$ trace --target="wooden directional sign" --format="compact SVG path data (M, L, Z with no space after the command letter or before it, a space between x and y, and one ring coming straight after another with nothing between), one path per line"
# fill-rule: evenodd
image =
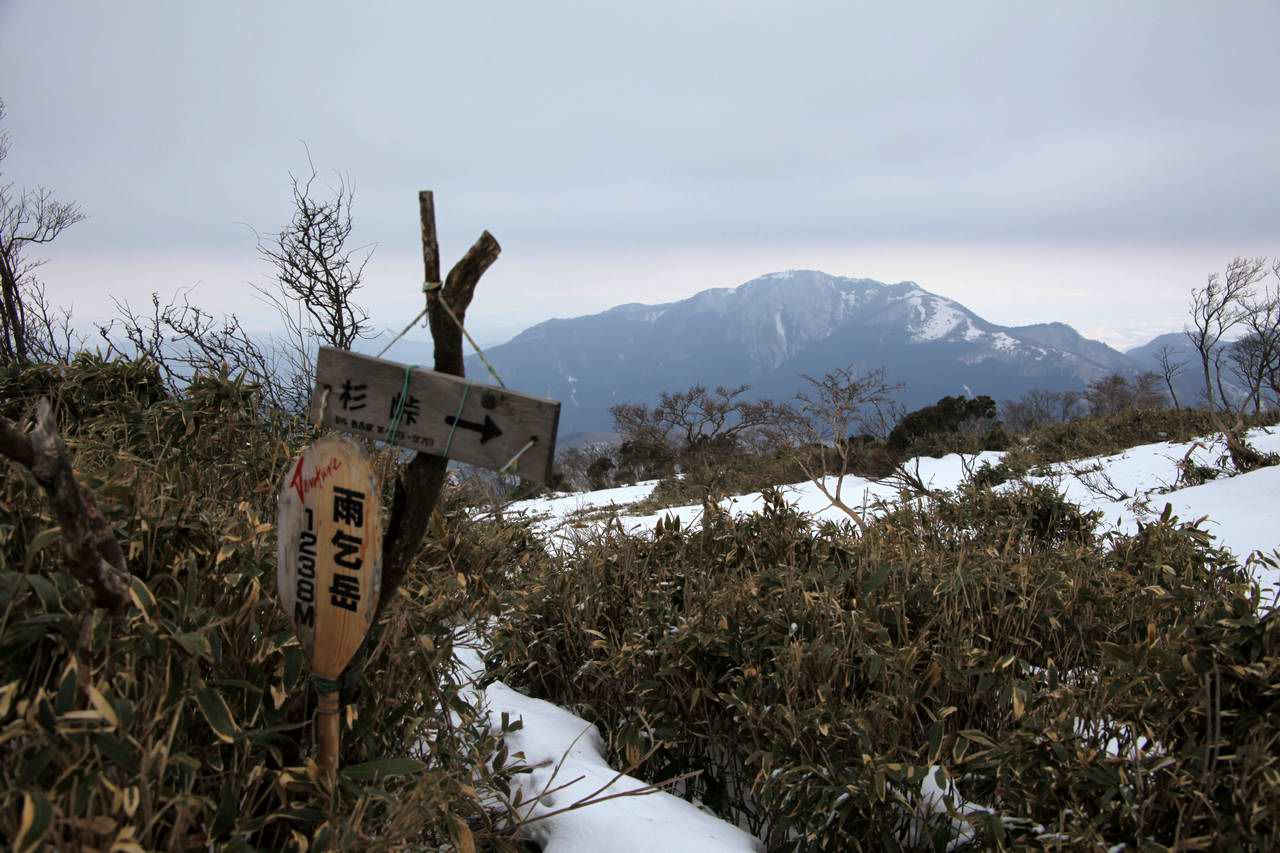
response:
M350 352L321 347L316 366L315 390L311 403L311 417L328 426L350 433L497 470L519 457L509 470L528 480L543 482L550 476L561 404L499 387L472 383L465 379ZM403 393L405 401L393 436L390 430Z

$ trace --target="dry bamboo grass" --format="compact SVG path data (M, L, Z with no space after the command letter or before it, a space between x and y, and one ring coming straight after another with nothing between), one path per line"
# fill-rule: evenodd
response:
M702 529L686 530L669 518L650 539L607 530L560 562L537 561L513 578L506 620L494 643L504 680L576 711L609 733L614 761L652 753L637 775L654 780L699 770L685 792L768 839L770 850L893 850L909 846L903 815L928 768L941 765L971 801L991 806L1005 819L974 817L981 848L1097 849L1137 838L1144 848L1275 849L1280 840L1280 620L1256 618L1257 594L1241 568L1194 526L1166 516L1132 537L1098 536L1095 523L1047 487L1017 487L1007 492L973 487L892 510L863 534L848 526L813 526L772 495L762 516L738 521L713 512ZM952 831L941 821L915 843L922 849L943 849Z
M59 555L57 522L33 479L11 466L0 483L0 844L18 849L82 850L288 849L436 847L465 839L497 849L515 849L504 816L487 810L520 762L496 772L487 764L500 742L453 671L452 638L457 618L489 619L493 596L481 575L462 585L434 546L408 576L404 590L379 626L358 690L344 707L343 769L331 785L319 773L313 757L312 694L306 689L301 649L276 601L274 516L279 473L309 438L306 424L266 412L254 390L226 377L198 377L181 399L168 396L153 368L82 357L69 368L42 366L0 373L0 414L20 423L40 396L51 400L79 479L94 495L129 562L130 605L111 619L90 606L86 588L67 572Z

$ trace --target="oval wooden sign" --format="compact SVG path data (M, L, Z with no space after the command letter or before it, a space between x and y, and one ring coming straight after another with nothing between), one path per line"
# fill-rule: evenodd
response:
M364 451L351 440L332 435L323 437L292 462L280 492L278 522L278 588L281 602L304 649L312 671L323 678L337 679L355 654L369 628L377 608L381 577L381 524L380 493Z

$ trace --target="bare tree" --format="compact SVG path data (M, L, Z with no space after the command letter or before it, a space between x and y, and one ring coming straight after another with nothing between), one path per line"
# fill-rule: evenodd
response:
M1163 409L1168 405L1168 398L1161 386L1162 377L1153 371L1142 371L1132 378L1132 392L1131 407L1142 410Z
M657 404L651 408L641 404L621 404L611 407L616 429L629 441L657 444L670 444L682 451L713 445L729 446L752 433L782 424L789 418L786 408L768 400L753 400L746 397L750 385L731 387L718 386L713 390L699 384L678 393L663 392Z
M1231 401L1223 386L1221 372L1224 354L1222 345L1228 334L1246 320L1248 313L1247 303L1256 284L1264 275L1265 259L1236 257L1228 266L1225 275L1210 274L1204 287L1193 291L1190 312L1191 326L1184 332L1198 353L1202 370L1206 403L1210 409L1230 406Z
M1272 349L1272 357L1265 369L1265 381L1269 396L1269 404L1274 407L1280 407L1280 339L1280 312L1280 258L1273 260L1272 274L1276 281L1277 290L1274 294L1268 293L1266 301L1266 318L1264 322L1268 334L1275 343Z
M555 464L556 469L562 476L567 489L571 491L581 491L598 488L604 488L608 486L606 475L617 465L613 458L617 451L617 447L601 442L592 442L581 445L565 448L558 452Z
M1148 410L1164 408L1168 402L1160 374L1150 371L1144 371L1131 378L1121 373L1113 373L1090 382L1084 394L1091 414L1097 416L1115 415L1130 409Z
M1245 305L1246 310L1242 323L1246 328L1246 333L1228 347L1228 359L1233 374L1246 390L1246 402L1252 402L1254 414L1260 413L1265 402L1272 402L1263 396L1273 390L1275 376L1280 370L1280 258L1273 267L1279 283L1276 290L1266 289L1256 298L1248 300Z
M1182 372L1186 365L1186 362L1177 362L1173 360L1173 350L1168 344L1164 344L1159 349L1156 356L1160 366L1162 376L1175 409L1181 409L1173 382Z
M372 253L373 246L351 247L353 189L348 179L340 175L326 198L317 193L318 175L308 153L309 174L304 180L290 174L294 209L291 221L276 234L258 238L258 253L274 271L271 285L254 285L263 299L277 310L285 325L285 344L279 351L285 369L297 376L300 387L311 387L316 347L321 344L349 351L358 339L369 337L370 328L366 311L353 300L362 284L364 269Z
M861 454L862 436L885 437L894 419L893 396L905 386L889 384L885 368L862 373L853 365L833 370L818 378L803 376L809 388L797 394L793 404L793 415L795 455L799 466L832 506L845 513L864 531L866 526L861 513L847 504L842 494L844 480ZM828 483L829 478L834 478L834 488Z
M69 227L84 218L77 204L58 201L51 190L43 187L15 191L12 183L0 183L0 364L25 363L33 360L69 356L72 348L69 314L51 309L46 300L44 289L34 273L46 261L30 257L28 251L33 247L50 243ZM0 164L6 158L9 148L9 135L0 130ZM0 100L0 121L4 116L4 103Z
M707 388L701 384L676 393L663 392L653 408L640 404L623 404L611 407L616 430L624 436L612 471L597 470L597 481L610 472L615 482L632 481L636 479L667 476L679 465L686 476L686 483L699 486L709 495L720 493L740 469L741 449L767 450L772 444L771 437L791 416L786 406L766 400L754 400L747 397L749 386Z
M1224 275L1211 274L1204 288L1193 291L1190 313L1192 326L1185 331L1200 357L1207 403L1216 429L1222 432L1232 462L1238 471L1244 472L1271 463L1271 458L1250 446L1245 437L1245 408L1249 400L1240 401L1238 405L1226 391L1223 376L1224 363L1229 362L1231 347L1226 344L1227 335L1242 325L1248 326L1260 305L1254 299L1254 289L1266 273L1266 260L1259 258L1249 259L1236 257L1228 266Z
M272 265L275 274L272 286L254 286L266 301L276 308L284 322L285 338L264 340L249 334L235 313L217 317L191 303L189 290L182 290L165 304L153 293L149 312L138 312L126 303L117 302L118 318L98 329L110 352L117 352L128 357L146 357L156 362L175 394L196 374L221 372L240 377L259 388L266 406L290 413L303 412L311 395L314 372L314 353L320 344L346 349L369 332L367 313L352 300L360 285L370 250L347 248L353 227L350 183L341 178L331 197L318 198L315 192L317 177L314 167L305 181L290 175L294 204L293 219L279 233L258 241L258 253Z
M1032 389L1016 400L1005 400L1001 405L1001 418L1006 427L1015 432L1025 432L1047 425L1066 422L1081 414L1084 395L1075 389L1053 391L1042 389Z
M1089 405L1090 414L1096 416L1114 415L1132 407L1134 398L1133 389L1127 377L1119 373L1113 373L1090 382L1084 395Z
M1059 422L1066 422L1074 419L1082 415L1085 399L1083 393L1073 388L1056 392L1057 409Z

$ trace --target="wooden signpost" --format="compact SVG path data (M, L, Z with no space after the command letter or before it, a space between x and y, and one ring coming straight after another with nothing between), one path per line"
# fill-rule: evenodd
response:
M463 378L336 349L321 346L316 366L315 389L311 403L312 420L345 432L492 469L510 471L534 482L544 482L550 477L561 403L515 392L501 387L473 383Z
M351 440L332 435L321 438L291 464L278 499L278 592L321 691L317 711L318 765L330 777L336 772L340 737L338 680L358 649L375 616L380 592L382 543L380 493L364 451Z
M450 458L544 483L551 474L561 404L495 386L473 383L457 374L463 374L463 320L479 277L497 257L500 247L487 230L442 281L432 193L419 192L425 279L427 306L417 319L428 317L436 345L434 371L326 347L319 348L310 416L317 425L424 453L405 466L398 483L388 551L387 580L390 595L413 562ZM318 764L329 778L336 772L340 737L338 681L360 646L378 612L383 570L380 491L364 451L351 440L332 435L320 439L291 464L279 496L278 539L278 584L281 601L300 640L321 695L317 710Z

